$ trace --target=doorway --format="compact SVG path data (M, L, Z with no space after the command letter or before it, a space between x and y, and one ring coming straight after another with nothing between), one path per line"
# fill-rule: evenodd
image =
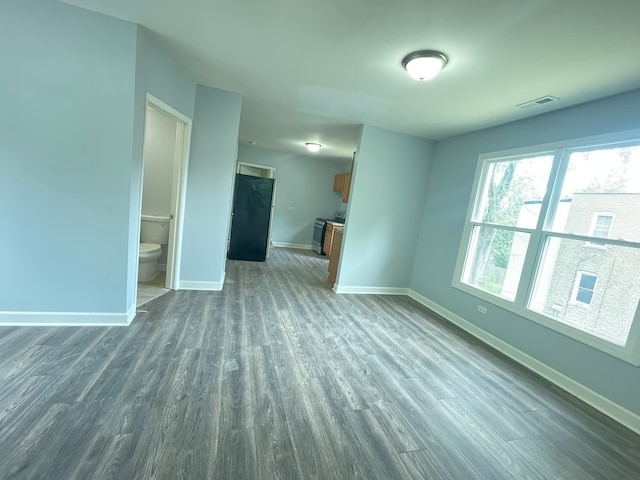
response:
M165 221L168 225L168 236L166 244L161 244L162 251L156 265L157 270L165 275L164 284L156 285L161 288L174 290L179 288L179 279L184 203L191 131L191 120L168 105L147 93L146 102L142 170L140 194L140 220L153 218L158 221ZM136 297L136 304L140 303Z

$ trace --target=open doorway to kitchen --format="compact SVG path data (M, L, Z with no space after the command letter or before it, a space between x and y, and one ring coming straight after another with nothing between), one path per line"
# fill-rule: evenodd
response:
M191 130L191 120L157 98L147 94L143 150L143 168L141 192L140 237L138 256L138 284L136 306L141 304L164 293L169 290L178 288L184 202Z

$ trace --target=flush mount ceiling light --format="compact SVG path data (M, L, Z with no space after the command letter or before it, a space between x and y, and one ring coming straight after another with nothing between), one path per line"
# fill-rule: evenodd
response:
M431 50L421 50L409 54L402 59L402 64L412 78L419 81L425 81L433 79L447 63L448 59L443 53Z
M321 144L315 143L305 143L307 149L311 152L318 152L322 146Z

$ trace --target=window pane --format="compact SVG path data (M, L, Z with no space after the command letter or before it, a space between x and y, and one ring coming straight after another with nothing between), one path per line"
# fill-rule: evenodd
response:
M531 158L488 163L485 167L486 171L486 179L479 205L474 216L475 221L506 226L518 226L524 228L535 228L538 220L541 202L545 194L553 160L553 156L540 156Z
M582 303L589 304L591 303L592 295L593 297L593 292L589 290L585 290L579 288L576 296L576 300Z
M640 146L627 147L575 152L571 153L559 203L555 213L552 230L558 232L563 232L605 238L623 239L629 241L640 241L640 158Z
M592 232L591 233L592 236L600 238L608 238L613 220L613 214L595 214L595 220Z
M605 248L590 248L582 241L550 237L547 241L541 265L538 271L533 294L530 301L529 308L556 320L619 345L625 345L640 297L640 249L610 245ZM587 274L581 271L592 272Z
M592 290L594 289L596 280L597 277L592 275L582 274L580 280L580 288Z
M469 251L463 275L463 282L487 292L501 297L508 300L514 301L529 240L529 234L500 229L483 227L474 227Z

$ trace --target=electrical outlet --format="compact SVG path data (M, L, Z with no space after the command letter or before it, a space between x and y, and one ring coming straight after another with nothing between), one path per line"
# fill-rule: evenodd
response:
M487 312L487 308L485 306L479 305L478 304L478 309L477 307L478 312L483 313L481 314L486 314Z

